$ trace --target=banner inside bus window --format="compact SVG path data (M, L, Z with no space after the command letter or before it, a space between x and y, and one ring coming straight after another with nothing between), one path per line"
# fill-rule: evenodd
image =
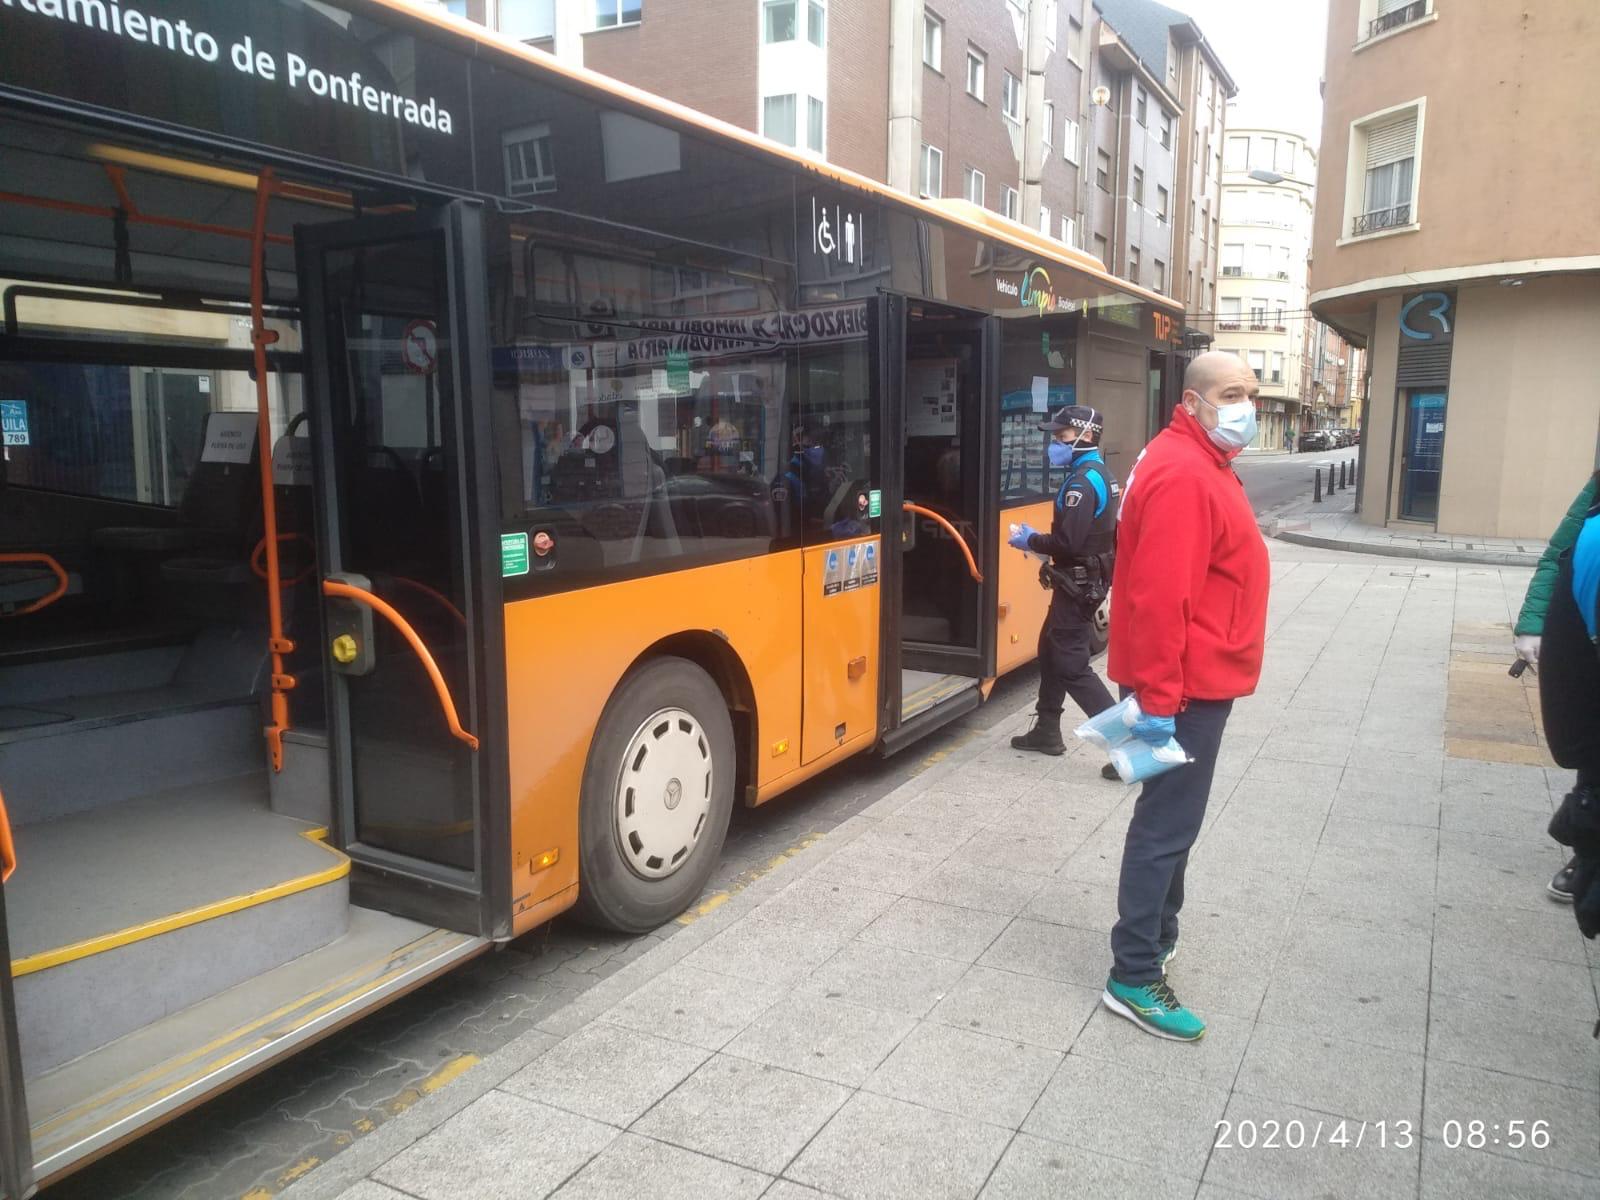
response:
M824 597L850 592L877 585L879 578L878 562L879 548L877 540L832 547L826 553L823 576L823 593Z

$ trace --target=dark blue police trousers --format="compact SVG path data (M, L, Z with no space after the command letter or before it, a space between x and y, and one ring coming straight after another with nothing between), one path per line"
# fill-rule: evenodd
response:
M1187 859L1203 823L1223 733L1234 702L1193 700L1175 717L1176 739L1194 761L1145 781L1126 834L1118 894L1118 920L1111 933L1114 978L1135 986L1157 981L1163 976L1157 961L1161 948L1177 941Z

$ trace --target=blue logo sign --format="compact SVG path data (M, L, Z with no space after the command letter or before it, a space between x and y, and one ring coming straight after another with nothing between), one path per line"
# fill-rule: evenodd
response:
M0 404L0 431L3 431L3 446L26 446L30 445L28 417L26 400L2 400Z
M1400 314L1400 328L1403 335L1415 341L1428 342L1450 337L1452 333L1451 312L1451 297L1445 292L1425 292L1413 297L1403 305Z

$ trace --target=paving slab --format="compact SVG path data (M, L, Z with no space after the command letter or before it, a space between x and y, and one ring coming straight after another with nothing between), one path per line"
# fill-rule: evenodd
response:
M1056 1051L963 1028L936 1023L920 1024L867 1079L864 1090L1011 1129L1021 1125L1058 1066L1063 1055Z
M708 1055L701 1048L601 1022L588 1026L549 1051L541 1059L502 1083L504 1091L624 1128L693 1072Z
M652 1200L701 1200L712 1196L732 1200L754 1200L766 1191L773 1177L652 1139L625 1133L555 1193L559 1200L612 1200L619 1196L648 1197Z
M858 1088L916 1024L915 1018L855 1005L842 1000L796 995L778 1002L728 1045L725 1052L745 1058Z

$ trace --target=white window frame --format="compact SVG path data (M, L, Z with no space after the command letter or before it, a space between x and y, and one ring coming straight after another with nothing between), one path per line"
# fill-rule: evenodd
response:
M761 112L762 136L779 144L794 148L799 147L799 111L798 96L795 92L763 97ZM788 140L774 135L769 129L769 105L776 101L788 100L791 120L790 136Z
M922 60L924 65L942 74L944 20L932 12L924 9ZM930 60L930 42L932 46L932 59Z
M1371 23L1380 16L1381 0L1359 0L1357 6L1357 26L1353 47L1357 52L1377 43L1429 24L1438 19L1435 0L1425 0L1425 11L1421 16L1374 34L1371 30ZM1402 2L1394 6L1398 11L1410 6Z
M554 0L546 0L542 6L536 2L508 5L507 0L501 0L498 16L498 31L519 41L530 42L553 38L555 31ZM508 29L508 9L513 18Z
M557 177L553 161L553 149L549 147L551 128L548 122L539 122L502 132L501 138L507 194L514 197L554 193L557 189ZM513 171L513 150L518 151L517 162L522 160L521 148L530 143L542 142L546 143L549 161L543 153L538 154L538 172L531 176Z
M1064 120L1063 127L1063 156L1065 160L1075 165L1080 165L1080 130L1078 122L1069 117Z
M638 0L640 14L631 20L623 20L624 7L632 0L592 0L591 11L594 16L594 30L603 30L632 27L642 23L643 0ZM601 9L610 9L615 15L615 19L608 23L601 22Z
M1158 222L1165 224L1170 220L1170 192L1163 186L1157 185L1156 192L1158 204L1155 214Z
M813 96L807 95L806 149L820 156L825 156L827 141L827 119L825 102ZM812 136L815 127L819 134L814 145Z
M1041 130L1042 146L1047 152L1053 148L1053 132L1055 121L1055 104L1050 101L1045 101L1043 105L1044 115Z
M921 149L919 179L919 188L922 195L929 198L940 198L943 194L943 153L941 149L928 143L923 143Z
M1040 232L1046 236L1050 236L1052 214L1049 206L1041 205L1039 223Z
M1153 287L1155 291L1165 294L1168 282L1167 264L1158 258L1153 260L1153 268L1154 272Z
M828 21L827 0L806 0L806 27L805 38L813 47L826 50Z
M1134 111L1135 119L1141 127L1148 128L1148 111L1149 97L1144 88L1135 84L1135 98Z
M1061 241L1070 246L1075 246L1077 241L1076 221L1072 216L1064 215L1061 218Z
M1133 166L1130 176L1130 199L1136 207L1143 207L1145 175L1143 168L1139 166Z
M1427 97L1423 97L1365 114L1352 121L1349 128L1346 167L1347 172L1344 213L1337 247L1374 238L1399 235L1417 231L1421 226L1421 186L1425 147ZM1381 126L1411 110L1415 111L1416 129L1413 147L1413 162L1410 195L1410 220L1407 224L1357 235L1353 233L1355 218L1365 214L1367 135L1372 128Z
M763 45L785 45L794 43L801 35L801 26L804 0L763 0L761 8L761 35ZM789 36L784 38L771 38L771 16L776 9L790 9L790 23Z
M1001 211L1003 215L1014 221L1020 221L1020 192L1008 185L1003 187L1001 202Z
M1082 49L1084 30L1083 24L1069 14L1066 55L1069 62L1081 67L1083 55Z
M1111 194L1114 188L1115 180L1113 175L1114 165L1108 152L1103 149L1096 149L1097 156L1095 164L1095 186L1101 190ZM1104 158L1106 165L1105 169L1106 185L1102 187L1099 181L1101 170L1099 161Z
M965 198L970 202L980 206L985 205L986 187L986 178L983 172L975 168L969 166L965 168L964 191Z
M1250 148L1250 138L1246 135L1227 135L1225 146L1225 170L1238 172L1249 170ZM1240 149L1238 155L1233 152Z
M1004 74L1002 93L1002 112L1006 119L1020 124L1022 113L1022 82L1008 70Z
M1130 245L1128 253L1128 280L1136 285L1141 283L1140 274L1142 255L1139 247L1135 245Z
M987 54L969 43L966 56L966 73L965 86L967 95L981 102L985 102Z

